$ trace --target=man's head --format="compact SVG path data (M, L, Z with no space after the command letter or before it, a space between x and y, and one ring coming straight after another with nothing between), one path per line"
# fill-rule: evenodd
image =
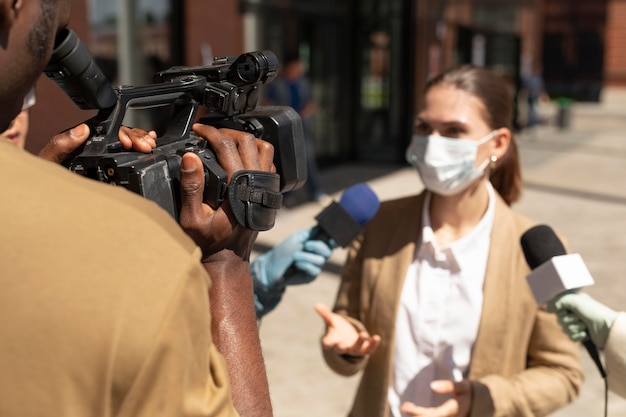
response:
M70 0L0 0L0 131L4 131L19 113L25 96L34 85L49 60L54 44L55 36L59 29L66 26L69 20Z
M303 76L305 72L304 63L297 54L291 54L286 57L285 62L284 68L284 72L283 76L288 80L295 80Z

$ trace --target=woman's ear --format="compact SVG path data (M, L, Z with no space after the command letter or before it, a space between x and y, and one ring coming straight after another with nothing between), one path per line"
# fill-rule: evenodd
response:
M493 144L493 155L500 159L504 156L510 145L512 138L512 134L509 128L499 128L493 139L492 138Z

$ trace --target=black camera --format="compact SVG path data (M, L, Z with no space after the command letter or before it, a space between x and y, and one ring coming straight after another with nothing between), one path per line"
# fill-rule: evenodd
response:
M44 72L81 108L98 110L96 116L86 122L91 127L91 135L83 147L65 162L72 171L90 178L124 187L154 201L178 219L180 199L179 181L181 156L187 152L195 152L203 162L205 174L204 201L216 209L228 195L229 185L226 173L219 164L210 146L191 131L193 122L245 131L272 144L274 148L274 161L280 180L275 191L252 190L258 204L274 210L281 207L282 193L300 188L306 181L306 152L301 118L293 108L284 106L259 106L262 85L272 81L277 74L278 60L271 51L260 51L234 56L216 58L211 66L173 67L154 75L153 84L141 86L121 86L113 89L93 60L90 54L73 31L66 29L57 36L53 54ZM162 108L167 107L167 117L164 130L158 135L156 148L149 154L124 150L117 136L128 110ZM267 230L273 226L273 217L268 225L266 220L244 226L255 230ZM206 109L206 115L196 120L199 108Z

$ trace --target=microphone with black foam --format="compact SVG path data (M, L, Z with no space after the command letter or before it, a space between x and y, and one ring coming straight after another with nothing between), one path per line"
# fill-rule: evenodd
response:
M376 214L381 203L374 191L367 185L363 183L358 183L345 190L338 203L334 201L327 206L315 217L317 224L312 230L308 240L320 240L324 242L332 249L348 246L362 232L363 228ZM292 263L281 279L282 283L288 281L290 277L298 273L298 269Z
M526 231L521 238L521 244L525 258L532 271L526 278L537 304L543 304L549 301L565 292L572 291L594 284L594 281L584 262L579 254L567 254L562 243L551 228L546 225L537 225ZM606 379L606 373L602 364L597 348L588 336L582 342L588 352L598 368L602 377Z

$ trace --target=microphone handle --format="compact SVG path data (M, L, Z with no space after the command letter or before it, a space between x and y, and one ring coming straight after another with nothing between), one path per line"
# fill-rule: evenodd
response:
M596 365L602 377L602 378L606 379L607 376L604 368L602 364L598 350L594 343L590 340L588 334L582 342L583 346L585 347L592 359Z
M296 264L292 263L285 272L278 282L277 285L286 285L287 280L299 272L299 269L294 265Z

